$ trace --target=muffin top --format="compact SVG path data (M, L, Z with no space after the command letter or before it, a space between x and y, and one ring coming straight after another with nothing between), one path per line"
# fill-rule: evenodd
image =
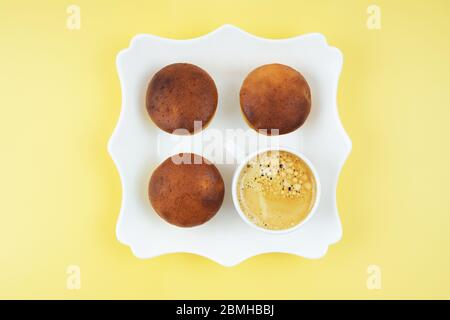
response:
M288 66L280 64L267 64L259 67L250 72L243 83L240 92L240 101L241 109L249 125L255 130L268 135L275 135L276 133L270 129L277 129L279 134L287 134L297 129L302 126L309 114L311 107L311 98L310 87L300 72Z
M224 183L221 175L217 168L206 159L198 155L190 153L182 153L173 156L167 159L156 168L151 177L148 189L149 198L152 205L158 215L171 224L182 227L191 227L203 224L212 218L220 208L222 204L224 196Z
M202 69L197 66L186 63L176 63L167 66L158 71L151 80L148 86L146 98L146 106L148 114L156 125L161 129L169 133L182 134L192 134L198 132L208 125L214 114L217 108L218 96L217 90L213 79Z

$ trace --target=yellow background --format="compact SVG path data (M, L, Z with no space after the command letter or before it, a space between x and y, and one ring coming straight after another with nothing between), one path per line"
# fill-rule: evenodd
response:
M1 91L0 156L0 298L413 298L450 298L450 150L450 61L450 2L446 0L375 1L382 11L381 31L366 28L368 1L281 1L224 1L86 1L0 1L0 85ZM268 254L252 258L234 268L226 268L204 258L189 254L173 254L141 261L115 239L115 227L121 200L121 187L118 173L106 150L107 142L117 122L121 104L121 93L115 66L115 56L138 33L149 33L166 37L187 39L207 33L227 22L257 35L270 38L283 38L311 32L323 32L330 44L341 49L344 56L344 67L339 87L338 102L342 122L353 142L353 151L343 170L338 187L338 201L344 232L342 240L331 247L324 259L311 260L284 254ZM66 28L67 6L73 3L81 7L81 31L71 31ZM382 290L367 290L368 265L379 265L382 273ZM79 265L81 269L81 290L66 289L68 265Z

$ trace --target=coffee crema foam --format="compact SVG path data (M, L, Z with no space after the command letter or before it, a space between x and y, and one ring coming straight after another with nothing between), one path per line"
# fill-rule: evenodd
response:
M283 230L292 228L304 220L313 208L316 197L316 181L311 169L301 158L287 151L267 151L256 156L247 163L240 173L237 184L237 197L241 209L251 222L260 227L271 230Z

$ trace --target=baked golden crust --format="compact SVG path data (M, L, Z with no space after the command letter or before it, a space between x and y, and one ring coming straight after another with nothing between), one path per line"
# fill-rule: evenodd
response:
M149 115L155 124L161 129L169 133L174 133L175 129L185 129L191 134L199 131L208 125L214 115L217 107L218 97L217 89L213 80L207 72L197 66L186 63L176 63L167 66L158 71L153 77L148 85L146 99L146 108ZM194 128L194 121L201 121L201 128ZM178 134L183 134L183 132L175 132Z
M242 112L250 126L257 131L264 133L265 129L268 135L271 135L270 129L278 129L280 134L284 134L292 132L302 126L309 114L311 107L311 98L310 87L302 75L294 69L288 66L280 64L267 64L259 67L250 72L242 84L240 92L240 103Z
M156 168L152 175L149 183L148 192L151 204L159 216L171 224L182 227L191 227L203 224L212 218L220 208L222 204L224 196L224 183L221 175L216 166L210 163L204 158L198 155L187 153L179 154L167 159ZM179 163L179 159L189 160L188 163Z

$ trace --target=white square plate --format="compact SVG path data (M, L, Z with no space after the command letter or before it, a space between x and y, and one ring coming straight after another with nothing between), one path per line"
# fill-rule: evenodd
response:
M226 266L235 265L252 256L269 252L285 252L309 258L319 258L325 254L329 245L338 241L343 234L336 204L336 189L339 173L351 149L351 142L344 130L338 116L336 101L338 81L342 66L342 53L337 49L329 46L322 34L310 34L289 39L275 40L259 38L230 25L226 25L202 37L186 40L172 40L150 35L138 35L133 38L129 47L118 54L117 65L122 91L122 108L119 120L107 147L118 169L121 178L123 191L122 205L116 231L118 240L129 247L138 258L148 258L168 253L187 252L204 256ZM261 65L275 62L288 65L301 72L310 85L312 98L312 108L309 117L301 128L292 133L278 137L280 146L298 150L311 160L318 172L322 186L320 203L316 213L304 226L293 232L280 235L267 234L254 229L241 220L233 205L230 188L233 172L237 164L217 164L225 182L226 191L223 205L215 217L205 224L197 227L184 229L169 225L155 213L149 202L147 194L148 181L154 168L172 154L183 151L204 154L205 140L213 141L208 133L217 132L225 133L227 129L240 129L250 136L250 140L222 138L223 156L239 160L244 156L253 138L257 138L256 132L249 130L240 112L239 91L243 80L251 70ZM219 95L218 109L210 125L200 134L181 137L164 133L153 124L146 113L145 96L148 83L155 72L167 65L175 62L187 62L197 65L207 71L215 81ZM265 147L264 142L257 147Z

